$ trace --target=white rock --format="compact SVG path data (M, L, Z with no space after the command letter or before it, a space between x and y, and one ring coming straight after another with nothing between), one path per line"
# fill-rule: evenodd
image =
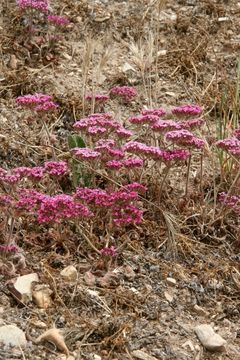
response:
M1 327L0 328L0 343L3 343L3 345L8 346L19 346L24 347L27 345L27 341L24 332L16 326L14 325L6 325Z
M78 277L78 273L76 268L74 266L70 265L68 266L61 271L60 274L66 281L76 281Z
M167 54L167 50L166 49L162 49L157 52L157 56L165 56Z
M48 285L44 284L40 284L39 286L38 284L32 292L33 299L35 303L39 308L46 309L50 306L51 306L52 302L51 296L53 292L49 287Z
M158 359L154 357L150 355L149 355L141 350L136 350L132 352L132 355L138 359L143 360L156 360Z
M225 351L226 340L223 339L219 334L215 333L215 332L211 326L207 324L202 324L195 327L195 332L202 345L208 350L213 351Z
M230 18L228 17L219 17L218 20L218 22L225 22L230 20Z
M166 277L166 282L171 286L176 286L176 282L177 283L175 279L170 277L168 277L167 279Z
M171 303L172 302L174 298L173 295L166 291L165 290L164 295L165 297L168 302Z
M199 315L200 315L204 316L209 314L209 312L205 310L205 309L201 307L196 304L195 304L193 308L195 312Z
M25 275L24 275L17 278L14 284L14 288L22 295L22 297L21 301L23 302L27 301L32 300L32 283L34 282L38 282L39 280L37 273L33 273Z
M93 355L93 360L101 360L102 359L101 356L100 356L96 354Z

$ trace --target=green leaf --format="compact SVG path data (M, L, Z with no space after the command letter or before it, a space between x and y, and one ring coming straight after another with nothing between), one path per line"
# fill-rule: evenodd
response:
M68 138L68 143L69 149L72 149L77 147L80 148L85 148L86 146L85 142L84 141L80 136L75 134L76 135L69 135Z

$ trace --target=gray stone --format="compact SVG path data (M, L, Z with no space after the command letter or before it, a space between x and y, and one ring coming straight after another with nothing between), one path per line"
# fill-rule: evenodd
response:
M219 334L215 333L215 332L211 326L207 324L202 324L195 327L195 332L198 338L201 343L207 350L214 351L225 351L226 340L223 339Z
M0 343L3 343L3 345L8 346L19 346L24 347L27 345L27 341L24 332L16 326L14 325L6 325L1 327L0 328Z

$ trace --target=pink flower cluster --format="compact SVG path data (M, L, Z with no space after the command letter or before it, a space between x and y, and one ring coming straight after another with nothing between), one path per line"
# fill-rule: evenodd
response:
M123 207L118 205L113 208L113 213L112 211L113 217L113 221L116 226L120 226L135 223L135 224L139 224L141 222L143 214L143 211L134 205L128 204Z
M218 198L220 202L221 202L225 205L230 208L234 211L240 215L240 196L234 195L228 195L227 193L223 192L222 192L218 194Z
M50 196L45 196L41 201L40 207L37 211L37 218L39 223L59 222L62 220L77 218L88 218L94 215L92 213L86 206L75 202L73 197L69 195L61 194L60 195Z
M39 93L37 93L33 95L26 95L17 97L16 100L17 104L23 106L29 107L36 111L45 111L54 110L59 107L58 106L57 104L52 101L52 96Z
M68 170L67 163L63 161L48 161L50 162L45 162L43 167L39 167L37 166L32 168L28 167L22 167L14 168L10 173L5 170L1 168L0 169L0 180L4 182L9 184L13 184L18 182L23 178L27 178L33 181L40 181L44 176L44 174L48 174L48 175L57 177L62 176L67 173Z
M135 154L140 155L144 155L144 156L152 158L156 160L161 159L162 159L163 152L160 148L152 146L149 146L143 143L135 141L132 141L125 143L123 147L124 151Z
M0 194L0 208L1 206L3 207L10 206L12 202L12 198L9 196L4 194Z
M117 129L121 126L117 121L113 120L113 118L111 114L107 113L97 113L99 114L94 114L90 115L86 118L84 118L80 120L73 124L73 127L78 130L84 131L90 134L91 135L105 133L110 130L111 131L115 129Z
M100 250L101 254L108 257L113 257L117 256L116 248L113 246L109 247L104 247L104 248Z
M222 149L227 152L234 156L239 157L240 155L240 140L236 137L230 137L232 138L227 138L216 142L216 146L221 149ZM235 136L235 133L234 134ZM238 136L238 133L237 134Z
M65 175L68 171L68 167L66 162L64 161L48 161L44 163L44 168L47 173L51 176L55 176L57 177Z
M145 193L147 191L147 187L144 185L137 182L133 182L133 183L126 185L125 185L123 189L131 191L133 191L141 193Z
M47 18L47 19L49 22L55 24L53 25L61 26L65 26L69 25L70 21L65 17L56 15L49 15Z
M16 2L20 9L28 9L28 8L41 11L42 12L48 12L48 0L16 0Z
M38 207L39 207L42 201L46 195L39 192L33 189L22 188L18 190L18 199L15 203L14 206L17 210L26 211L33 211Z
M135 88L127 86L116 86L110 89L110 95L116 96L122 98L125 102L129 102L134 99L137 95L137 92Z
M160 118L156 115L150 114L147 114L143 115L133 116L129 118L129 122L135 124L155 124L159 119Z
M181 115L188 116L197 116L201 114L202 112L202 108L200 106L196 105L181 105L183 106L178 106L172 109L172 114L177 115L183 116Z
M197 119L192 119L183 121L180 123L178 124L180 125L182 129L186 129L190 128L191 129L196 127L200 127L202 124L203 126L204 120L200 118L195 118Z
M175 149L171 150L164 150L163 155L162 153L163 161L167 163L172 162L180 161L184 161L188 159L190 155L190 153L188 150L182 149Z
M4 252L15 253L19 250L17 246L13 244L9 245L0 245L0 252Z
M76 199L79 199L84 201L88 204L96 205L97 206L110 207L118 203L124 203L130 201L137 200L139 194L135 191L131 191L122 189L117 191L108 191L99 189L95 189L85 188L78 187L75 195Z
M164 116L167 113L165 109L161 108L156 108L152 109L143 109L142 111L142 115L152 115L160 117Z
M189 151L185 150L186 149L165 150L161 150L160 148L152 146L149 146L140 142L132 141L127 143L124 146L124 150L131 153L138 154L151 158L155 160L158 160L166 162L175 161L182 161L186 160L189 156L190 155Z
M75 201L74 197L70 195L61 194L53 196L50 196L39 192L33 189L20 189L19 192L19 198L17 202L16 200L15 207L16 209L24 211L31 212L36 215L39 223L60 222L61 220L65 220L75 218L88 218L92 216L92 213L86 206Z
M237 138L239 141L240 139L240 128L238 128L233 131L233 136Z
M106 162L106 166L111 169L115 169L128 168L142 167L144 163L142 159L138 158L129 158L125 160L111 160Z
M89 135L94 135L109 134L109 133L114 131L115 134L120 138L127 138L131 136L132 136L132 132L124 128L118 121L114 120L111 114L107 113L95 113L97 114L92 114L87 117L80 120L75 123L74 123L73 127L78 130L84 131L85 132Z
M102 103L107 101L111 98L107 95L101 94L97 94L95 95L88 95L84 98L89 101L90 101L94 99L97 103L98 102Z
M96 160L94 159L100 158L101 154L100 152L92 150L93 149L87 148L76 148L72 149L73 154L77 157L81 159L87 161L85 160L89 161Z
M172 120L158 120L158 121L154 123L151 127L151 129L158 132L174 130L180 129L182 128L180 124L179 123Z
M183 129L181 130L177 130L166 133L166 139L169 140L174 143L181 146L192 147L199 149L202 149L205 145L205 141L201 139L196 137L190 132L187 130Z
M97 189L82 188L78 187L76 193L75 198L85 202L88 205L98 206L108 212L110 212L113 223L117 226L120 226L124 224L128 224L139 223L142 218L142 210L137 207L134 203L138 200L138 194L136 191L132 191L126 187L116 191L109 191ZM141 184L134 183L128 185L133 185L136 189L141 187Z

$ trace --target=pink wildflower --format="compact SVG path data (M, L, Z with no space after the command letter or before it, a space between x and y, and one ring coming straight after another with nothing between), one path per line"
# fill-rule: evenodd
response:
M94 189L78 187L74 196L76 198L74 199L79 199L86 202L88 204L93 204L99 206L111 206L112 202L111 201L110 194L108 193L104 190L98 189Z
M12 245L0 245L0 252L6 252L15 253L19 250L17 246L14 244L10 244Z
M129 168L138 167L142 167L144 163L144 161L142 159L138 158L128 158L130 159L123 160L123 163L124 167Z
M95 150L96 149L98 151L107 149L111 148L115 146L115 140L111 139L101 139L96 142Z
M130 159L122 160L112 160L107 162L106 165L108 168L112 169L129 168L142 167L144 162L143 161L142 159L138 158L128 158Z
M161 117L165 115L166 115L166 110L162 108L156 108L154 109L143 109L142 111L142 115L154 115L156 116Z
M101 254L105 256L113 257L117 256L117 254L116 250L114 246L110 246L112 247L104 247L104 248L100 250Z
M52 176L62 176L66 174L68 170L68 167L66 162L62 161L49 161L44 163L44 168L47 173Z
M72 151L76 157L77 157L83 160L93 160L99 158L101 155L101 153L97 151L95 151L89 148L74 148Z
M172 114L176 115L180 115L180 116L184 115L189 116L194 116L198 115L202 113L202 108L200 106L196 105L181 105L183 106L178 106L172 109Z
M30 168L27 176L33 180L40 180L42 179L44 175L44 170L46 170L42 167L32 167L34 168Z
M187 130L183 129L184 130L179 130L168 132L166 135L166 139L178 145L190 147L194 147L199 149L204 147L205 143L205 141L194 136L194 134L193 134Z
M18 190L18 199L16 203L15 204L16 209L26 211L32 211L36 209L40 204L43 198L45 198L46 195L39 192L33 189L28 189L24 188Z
M116 130L116 134L121 138L128 138L132 136L134 134L129 130L125 129L125 128L121 126Z
M35 111L45 111L54 110L58 108L59 106L55 103L53 101L49 101L38 105L35 107L34 108Z
M136 207L136 206L129 204L128 204L123 207L121 206L115 206L113 209L113 221L116 226L119 226L132 224L136 224L140 223L142 219L143 211Z
M111 160L106 162L106 166L110 169L115 169L117 170L124 167L123 162L122 160Z
M137 182L135 182L124 186L124 189L130 191L136 191L141 193L145 193L147 191L147 187L144 185Z
M234 130L233 134L239 141L240 139L240 128L238 128Z
M144 115L133 116L129 118L129 122L133 123L134 124L155 124L159 119L158 115L146 114Z
M95 135L99 135L99 134L101 135L107 132L107 129L103 127L97 126L90 126L89 128L88 126L87 132L88 134Z
M196 127L200 127L204 122L204 120L202 119L192 119L190 120L186 120L179 123L179 124L182 129L186 129L190 128L191 129Z
M16 0L16 2L20 9L25 9L30 8L32 9L41 11L46 13L48 10L48 0Z
M135 141L130 141L123 146L123 150L131 153L144 155L153 159L158 160L162 159L163 154L163 150L157 147L151 146L146 145L146 144Z
M170 120L158 120L158 121L154 123L151 127L152 130L159 132L181 129L181 125L178 123L174 121Z
M240 147L238 148L230 149L229 152L230 154L236 157L239 157L240 155Z
M232 138L228 138L221 140L217 141L215 145L220 148L226 151L236 150L240 148L240 140L239 140L235 137L230 137Z
M163 155L163 160L168 163L168 162L175 161L185 161L190 156L190 152L188 150L182 149L176 149L172 150L164 150Z
M49 22L55 24L53 25L61 26L65 26L69 25L70 21L65 17L56 15L49 15L47 18L47 19Z
M240 215L240 196L234 195L228 195L227 193L223 192L222 192L218 194L218 198L220 202L221 202L228 207Z
M37 211L37 218L39 223L58 222L62 220L81 217L86 218L90 217L93 215L89 209L84 205L75 202L73 197L69 195L61 194L60 195L50 196L45 196L41 201L40 207Z
M16 98L16 101L18 105L29 106L33 106L39 104L43 104L47 102L47 103L52 101L52 96L43 94L41 93L35 93L37 94L20 96Z
M118 129L121 125L116 121L112 119L112 115L108 113L100 113L98 114L94 114L90 115L86 118L79 120L73 124L74 129L84 130L89 128L90 127L98 126L99 127L113 129Z
M0 206L11 206L12 202L12 198L9 196L4 194L0 194Z
M125 86L116 86L110 89L110 95L117 96L123 99L124 101L129 102L134 98L137 96L137 92L133 87Z

